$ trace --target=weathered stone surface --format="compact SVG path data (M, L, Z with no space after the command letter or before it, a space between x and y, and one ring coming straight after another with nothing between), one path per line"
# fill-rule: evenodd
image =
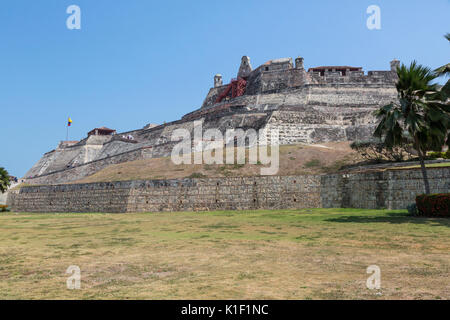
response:
M363 208L372 209L404 209L410 204L415 202L416 195L424 193L424 185L421 171L417 169L412 170L392 170L362 173L357 173L326 175L321 177L321 202L324 208L333 207ZM450 192L450 168L428 168L428 174L432 193L446 193Z
M252 177L197 179L136 181L82 184L24 187L18 191L12 192L9 196L8 201L14 211L29 212L111 212L115 213L128 212L182 211L229 210L320 207L320 176L288 177L272 176L270 177Z
M180 120L157 126L147 125L142 129L121 133L114 136L90 136L77 143L68 145L60 145L57 149L45 154L26 174L27 184L58 183L76 180L96 172L107 165L149 157L160 157L169 156L174 144L171 140L174 129L187 129L193 138L193 122L202 121L204 130L216 128L223 132L234 128L263 130L269 141L272 130L280 130L280 144L315 143L334 141L351 141L370 137L376 124L373 111L397 98L395 87L397 62L393 61L389 71L370 71L365 75L361 68L341 67L321 67L319 72L304 69L302 58L297 58L295 67L291 58L286 58L271 60L255 69L250 66L250 58L243 56L238 76L246 79L245 94L234 98L227 97L222 101L216 104L217 98L229 86L223 84L221 75L214 76L214 87L210 89L201 108L187 114ZM120 138L132 134L133 141Z
M24 187L8 193L8 203L15 212L130 212L185 211L271 209L289 209L331 207L361 208L376 209L382 208L393 209L404 209L415 200L415 195L423 193L423 182L420 170L412 169L408 170L393 170L364 173L298 176L235 177L223 178L135 181ZM450 168L429 168L430 187L433 193L450 192Z

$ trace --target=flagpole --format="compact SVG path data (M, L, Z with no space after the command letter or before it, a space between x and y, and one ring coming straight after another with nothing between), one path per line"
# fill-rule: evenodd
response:
M71 125L72 121L69 115L67 122L67 126L66 137L66 141L69 141L69 128Z

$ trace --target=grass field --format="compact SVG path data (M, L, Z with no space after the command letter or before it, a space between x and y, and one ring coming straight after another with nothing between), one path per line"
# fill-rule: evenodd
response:
M444 162L440 163L436 163L426 164L425 167L428 168L448 167L450 167L450 162ZM411 169L415 169L420 168L420 165L410 165L412 166L396 167L388 168L391 170Z
M0 299L284 299L450 299L449 273L450 269L450 219L409 218L406 212L395 211L345 209L300 210L194 213L124 214L0 214ZM81 290L67 290L65 270L71 265L78 265L81 269ZM366 267L377 264L381 269L381 290L366 289Z

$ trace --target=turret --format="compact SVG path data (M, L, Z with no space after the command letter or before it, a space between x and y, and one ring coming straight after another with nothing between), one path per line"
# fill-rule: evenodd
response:
M214 88L219 87L223 85L223 81L222 76L221 74L216 74L214 77Z
M304 58L299 56L295 60L295 68L298 69L304 69Z
M252 71L252 67L250 63L250 58L247 56L243 56L241 60L241 64L238 73L238 77L245 78L249 76L249 75Z
M391 71L396 72L398 66L399 68L400 66L400 61L395 59L390 62L391 70Z

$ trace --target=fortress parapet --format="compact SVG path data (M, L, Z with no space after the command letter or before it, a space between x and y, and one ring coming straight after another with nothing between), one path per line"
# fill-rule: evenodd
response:
M358 66L322 66L305 69L303 57L270 60L254 69L248 56L243 56L236 76L228 83L224 83L222 75L218 74L214 75L214 85L209 91L201 108L188 113L180 119L160 125L149 124L140 129L116 133L115 130L102 127L91 130L86 137L79 141L63 142L56 149L46 153L26 174L28 184L62 183L79 179L92 174L110 165L129 161L170 156L174 147L177 142L172 140L173 134L178 129L188 130L193 138L195 122L201 120L203 129L218 129L224 134L227 129L248 129L261 130L269 142L272 132L278 132L280 145L286 145L300 143L320 143L334 141L346 141L365 140L371 138L378 121L372 113L380 107L398 99L396 88L398 60L391 61L389 70L364 72L363 68Z
M229 101L242 96L247 96L273 93L315 85L332 85L341 84L359 86L381 85L392 86L397 80L396 70L400 63L397 59L390 62L390 70L376 71L369 71L365 74L362 67L346 66L322 66L309 68L307 72L304 67L304 59L301 57L296 57L294 66L292 58L281 58L268 61L255 69L251 67L249 56L244 56L241 60L237 78L232 80L229 84L223 84L221 75L214 76L214 87L209 92L203 103L202 108L207 108L224 101ZM237 87L236 80L240 81L239 85L245 84L245 88L241 88L239 94L233 94L232 86Z

